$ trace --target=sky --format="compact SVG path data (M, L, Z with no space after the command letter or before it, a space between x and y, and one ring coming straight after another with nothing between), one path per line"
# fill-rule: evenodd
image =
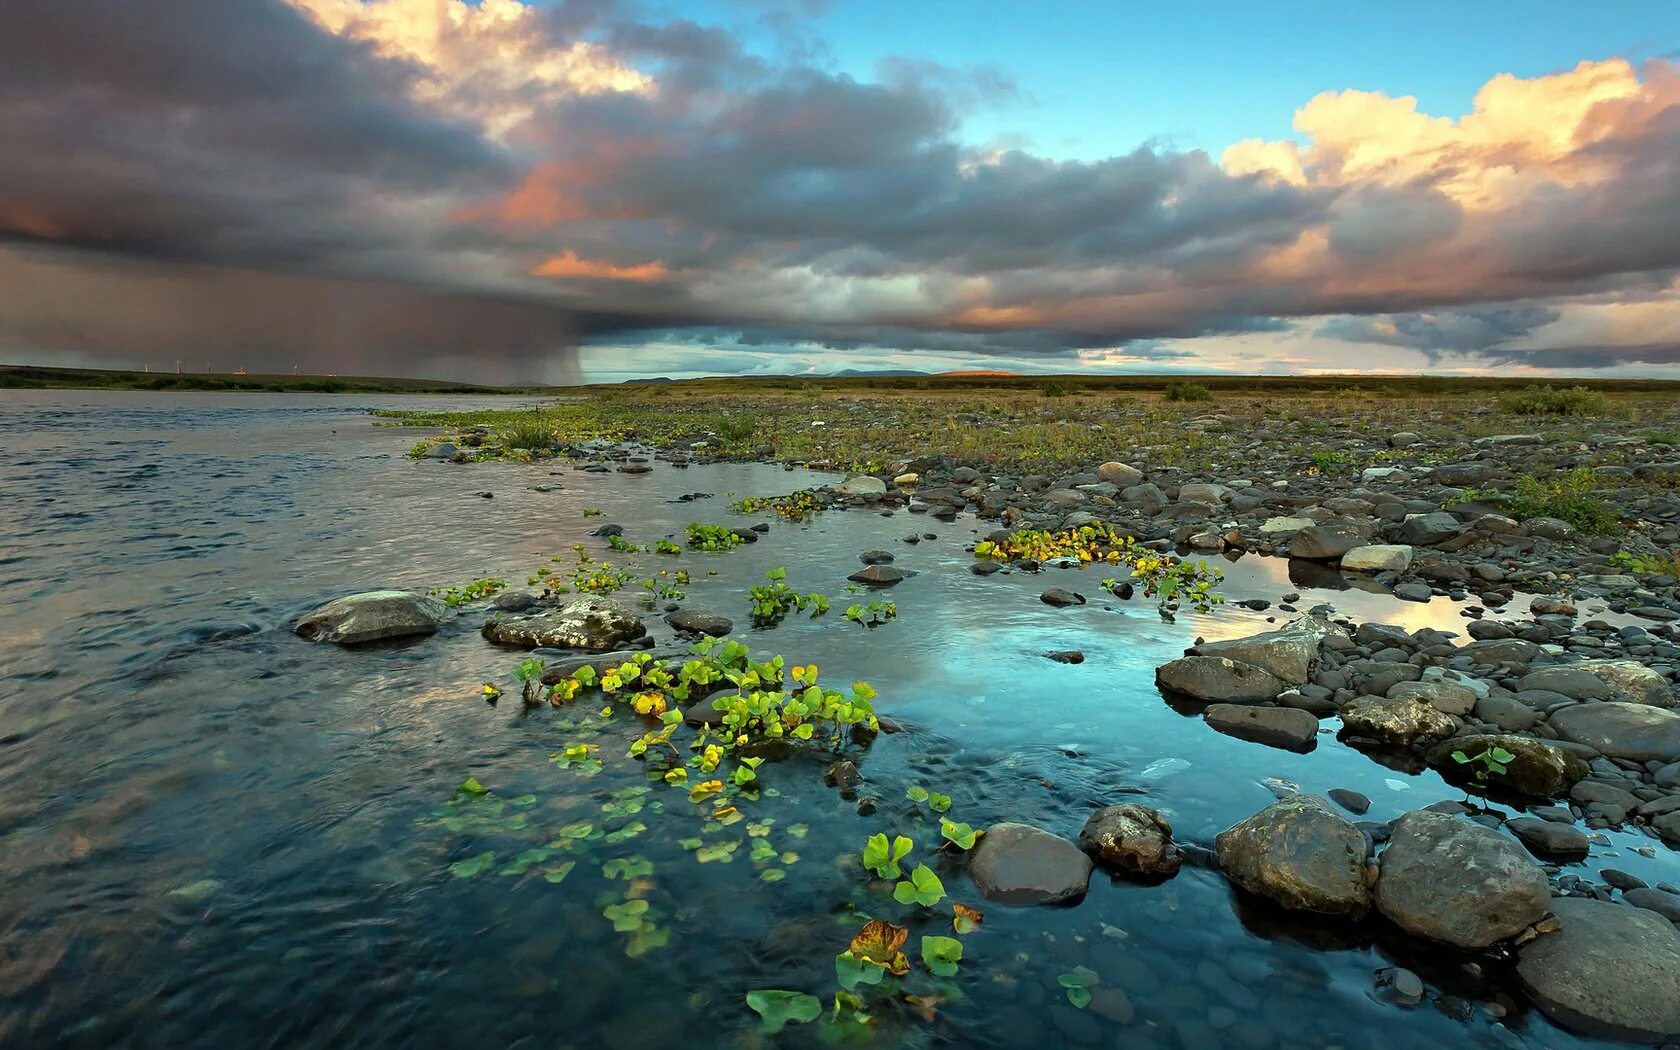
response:
M1384 4L873 2L773 0L6 0L0 17L0 361L39 364L424 376L492 383L611 381L655 375L817 374L843 370L1238 373L1346 372L1680 377L1680 4L1634 0Z

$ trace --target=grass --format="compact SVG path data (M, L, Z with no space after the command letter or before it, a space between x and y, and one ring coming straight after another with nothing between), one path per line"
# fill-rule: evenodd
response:
M555 441L556 429L546 413L540 412L518 414L496 429L495 438L504 448L531 451L549 448Z
M1205 384L1188 382L1169 383L1164 390L1165 400L1177 402L1193 402L1208 401L1213 397L1210 390Z
M1544 479L1526 474L1518 480L1515 496L1506 506L1506 512L1512 517L1522 520L1537 517L1549 517L1565 521L1583 534L1600 535L1620 531L1619 517L1615 510L1594 494L1595 475L1589 468L1581 467L1562 475Z
M1508 394L1500 398L1498 405L1501 411L1510 414L1530 416L1601 416L1610 413L1611 406L1609 398L1601 392L1578 385L1566 388L1539 386L1521 392Z

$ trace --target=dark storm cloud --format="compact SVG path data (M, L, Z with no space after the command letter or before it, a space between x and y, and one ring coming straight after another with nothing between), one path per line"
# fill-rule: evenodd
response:
M1532 367L1573 371L1587 371L1643 365L1672 366L1680 365L1680 342L1636 345L1560 347L1524 350L1515 352L1496 352L1486 355L1493 362L1503 364L1524 364Z
M1330 319L1318 328L1318 335L1351 341L1377 343L1416 350L1435 356L1442 352L1475 353L1495 351L1531 334L1534 330L1558 320L1562 312L1548 305L1525 303L1482 308L1388 315L1381 317L1339 317Z

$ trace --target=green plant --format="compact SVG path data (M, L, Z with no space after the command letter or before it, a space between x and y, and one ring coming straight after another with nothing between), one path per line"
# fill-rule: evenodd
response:
M625 587L636 575L628 570L615 570L609 562L592 563L585 561L577 567L572 583L573 589L581 593L599 594L603 595L613 593Z
M899 862L908 855L914 844L910 838L900 835L889 841L885 833L877 833L869 837L865 844L862 855L864 867L882 878L898 878L902 873Z
M515 667L514 676L522 685L522 698L526 704L535 704L538 700L542 679L546 666L545 661L536 657L527 657Z
M765 1035L774 1035L791 1023L806 1023L816 1020L822 1013L822 1002L810 994L778 989L761 989L746 993L746 1005L762 1017L760 1032Z
M503 448L533 451L549 449L554 443L555 425L543 415L534 414L511 419L496 430L496 440Z
M813 618L827 612L830 607L829 599L824 595L815 592L804 594L795 591L787 585L785 568L776 568L765 572L766 584L750 587L749 594L754 624L761 627L775 626L792 611L810 609Z
M1475 780L1480 784L1485 784L1491 777L1505 774L1508 770L1509 765L1517 756L1502 747L1494 746L1483 750L1474 755L1467 755L1463 751L1455 750L1451 757L1459 764L1472 767Z
M727 526L709 524L689 523L686 528L689 548L705 551L728 551L746 542Z
M898 882L894 888L894 899L902 904L914 903L924 907L932 907L945 897L944 887L933 871L924 864L918 864L912 871L908 879Z
M1594 416L1608 414L1611 403L1605 394L1578 385L1567 388L1544 386L1532 387L1524 391L1503 396L1499 399L1498 406L1502 412L1519 415Z
M1167 384L1164 389L1165 400L1173 402L1197 402L1210 400L1212 396L1210 389L1204 384L1182 381Z
M1594 494L1596 479L1593 471L1585 467L1579 467L1565 474L1543 479L1529 473L1518 479L1515 496L1505 507L1511 517L1523 520L1539 517L1550 517L1565 521L1581 533L1598 536L1619 530L1619 517L1615 510Z
M583 509L582 516L586 518L593 517L597 517L601 516L603 512L600 508L591 507Z
M958 965L963 957L963 943L955 938L936 935L924 935L921 940L921 955L924 963L932 974L944 977L954 976L958 970Z
M934 812L941 813L949 812L952 800L949 795L940 794L917 785L907 789L906 795L911 801L919 803L927 803Z
M806 489L781 496L767 497L744 497L731 504L731 509L737 512L750 514L770 511L787 520L794 522L801 522L824 510L822 499L816 492Z
M682 549L681 545L669 539L661 539L656 541L654 548L656 553L672 555L680 554Z
M946 841L961 850L967 850L972 849L980 833L976 829L965 823L954 822L946 818L942 818L940 822L941 834Z
M1639 555L1626 551L1618 551L1611 559L1612 564L1629 572L1641 574L1680 576L1680 555L1673 553L1659 553L1644 555Z
M1069 1003L1078 1009L1083 1009L1089 1005L1093 997L1090 989L1096 986L1101 980L1095 972L1081 966L1058 976L1058 984L1063 989Z
M1203 612L1225 601L1213 588L1225 578L1223 572L1202 562L1178 561L1140 546L1132 537L1118 533L1110 525L1099 523L1053 531L1030 529L1016 531L1002 542L982 541L974 547L975 557L1002 561L1071 559L1083 568L1093 564L1129 566L1134 579L1141 581L1146 596L1157 598L1164 613L1171 602L1186 602Z
M507 587L506 581L494 578L481 578L459 587L452 587L441 592L443 601L450 607L458 607L480 599L492 596ZM428 593L435 594L440 593L434 590Z
M897 617L897 605L892 602L877 598L871 600L866 604L851 604L845 611L846 618L854 622L870 627L876 627Z
M607 546L616 551L633 554L642 552L646 548L627 540L621 534L614 534L607 537Z

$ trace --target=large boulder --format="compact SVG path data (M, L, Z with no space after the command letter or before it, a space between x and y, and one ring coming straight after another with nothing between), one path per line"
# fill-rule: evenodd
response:
M1293 621L1282 628L1247 637L1203 644L1195 648L1196 655L1222 657L1258 667L1290 685L1303 685L1309 682L1324 638L1333 634L1346 635L1341 628L1320 617L1306 616Z
M1452 758L1455 752L1471 757L1494 748L1502 748L1513 756L1504 773L1492 776L1491 781L1495 786L1533 797L1554 797L1564 794L1589 771L1586 763L1577 755L1532 737L1513 735L1480 734L1453 738L1436 745L1426 756L1430 765L1457 780L1473 776L1473 768Z
M1436 709L1427 701L1413 696L1383 697L1366 695L1354 698L1341 708L1340 714L1346 734L1388 744L1409 745L1418 741L1434 741L1451 735L1456 727L1452 719Z
M1116 461L1109 461L1098 466L1096 473L1102 481L1111 483L1122 489L1140 484L1144 478L1143 472L1132 466Z
M1608 694L1603 699L1647 704L1665 708L1673 706L1674 698L1667 680L1659 673L1636 660L1601 659L1584 661L1570 666L1595 677L1604 683Z
M1364 834L1315 796L1301 794L1285 798L1216 836L1215 851L1219 867L1238 887L1290 909L1358 918L1370 908L1370 893L1365 875L1370 846Z
M1204 720L1217 731L1243 739L1302 753L1313 750L1317 744L1318 719L1307 711L1295 708L1225 704L1212 704L1203 711Z
M1247 703L1273 700L1286 689L1286 683L1260 667L1223 657L1194 655L1174 660L1156 669L1156 680L1159 687L1203 701Z
M1587 1035L1651 1044L1680 1042L1680 936L1673 924L1653 913L1613 903L1583 898L1559 898L1551 905L1562 926L1558 932L1535 939L1520 950L1517 968L1518 979L1538 1007L1554 1022Z
M1409 514L1395 530L1397 538L1404 543L1416 546L1425 546L1438 543L1457 535L1464 528L1452 514L1442 511L1423 514Z
M1375 573L1380 572L1401 572L1410 567L1414 554L1412 546L1400 544L1372 544L1352 548L1341 557L1341 568L1348 571Z
M293 627L297 634L314 641L349 645L396 638L434 634L450 610L444 602L420 594L396 590L380 590L350 595L332 600L302 616Z
M491 620L484 625L483 635L497 644L526 648L543 647L601 652L617 650L648 633L638 613L626 606L607 598L591 596L573 600L554 609L527 616Z
M1387 690L1386 696L1390 698L1408 698L1422 700L1443 714L1462 716L1472 713L1478 699L1475 693L1465 686L1442 680L1420 681L1397 682Z
M1405 814L1395 822L1389 844L1382 854L1374 898L1379 912L1410 933L1463 948L1480 949L1511 938L1545 916L1551 899L1545 874L1516 842L1490 829L1444 814L1421 810Z
M969 872L984 897L1011 905L1055 904L1076 901L1085 895L1093 865L1091 859L1073 843L1032 826L1016 823L1001 823L987 830L971 855Z
M1126 874L1150 877L1167 877L1177 873L1182 863L1182 853L1173 842L1171 825L1156 811L1143 805L1128 803L1105 807L1092 814L1080 832L1079 843L1086 853L1107 868Z
M1549 723L1562 739L1589 746L1607 756L1641 762L1654 761L1670 762L1680 758L1680 713L1639 703L1617 702L1588 702L1559 710L1550 717Z
M1325 524L1309 526L1294 534L1289 543L1289 553L1291 557L1310 560L1337 560L1351 550L1366 543L1366 538L1356 527L1349 523L1337 521Z

